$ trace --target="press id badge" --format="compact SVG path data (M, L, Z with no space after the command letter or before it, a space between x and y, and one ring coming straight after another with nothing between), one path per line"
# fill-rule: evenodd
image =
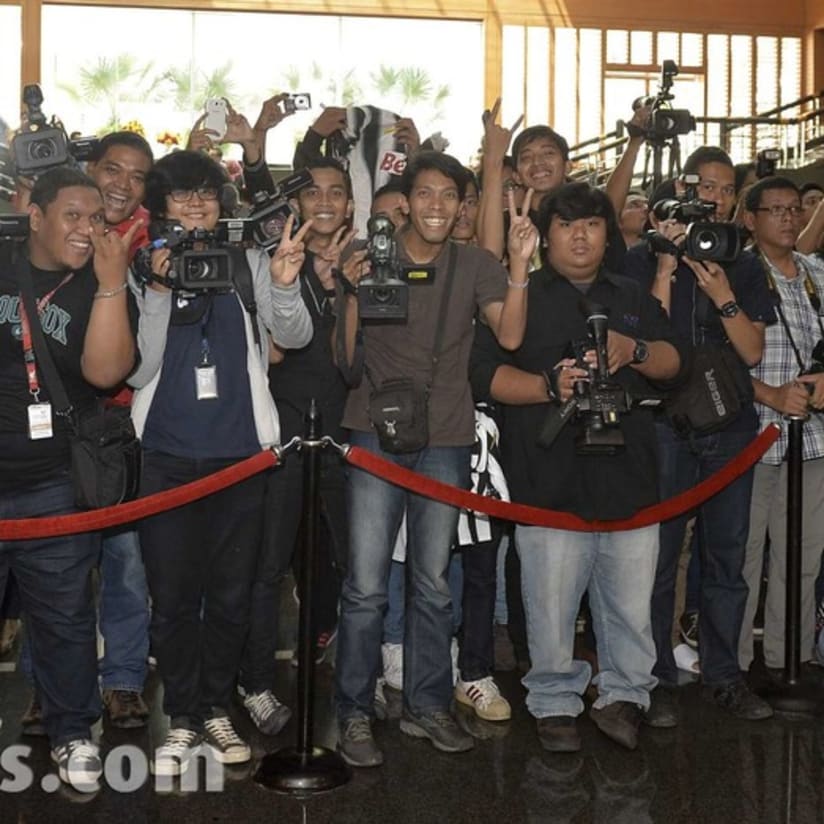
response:
M27 406L28 414L28 426L29 438L32 440L53 438L52 408L50 403L34 403Z
M216 366L202 364L195 367L196 389L196 396L198 400L210 399L214 399L218 398L218 386L217 381Z

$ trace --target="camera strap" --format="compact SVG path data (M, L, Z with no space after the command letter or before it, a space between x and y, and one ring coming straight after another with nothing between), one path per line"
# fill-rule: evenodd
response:
M456 242L449 240L448 244L449 248L446 277L435 330L435 334L431 358L429 378L425 386L425 393L428 398L434 381L434 375L440 359L440 354L446 322L446 318L457 261L458 248ZM373 389L377 388L372 378L368 367L364 364L364 373Z
M261 338L257 318L257 306L254 291L254 287L251 268L245 249L230 248L230 253L233 260L233 273L232 278L235 289L243 305L250 317L253 335L255 344L260 351L261 347Z
M772 296L775 308L786 333L800 370L803 372L806 368L799 349L791 333L788 322L782 308L782 300L772 270L772 265L760 249L758 249L758 255L765 273L768 287ZM805 291L818 323L822 338L824 338L824 325L820 316L821 301L808 268L804 262L798 258L794 257L794 262L802 271L798 274L803 274Z

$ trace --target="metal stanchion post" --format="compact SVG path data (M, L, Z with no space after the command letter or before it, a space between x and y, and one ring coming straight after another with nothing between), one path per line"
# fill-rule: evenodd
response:
M803 532L803 429L805 418L794 416L789 418L787 462L788 466L787 498L785 651L785 667L783 681L780 685L767 688L762 693L776 711L792 715L812 715L820 710L818 694L801 681L800 655L802 538Z
M296 747L285 748L264 757L254 777L256 783L283 792L299 794L327 791L342 785L350 779L352 773L337 752L313 745L315 646L315 633L312 604L315 550L319 527L320 506L319 497L320 451L325 444L320 438L321 426L319 413L314 398L306 417L305 438L301 446L303 453L303 504L304 538L301 565L299 623L297 721L298 731Z

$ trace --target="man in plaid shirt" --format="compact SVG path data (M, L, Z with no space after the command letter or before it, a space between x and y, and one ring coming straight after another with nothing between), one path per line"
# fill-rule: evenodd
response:
M800 191L792 181L781 177L769 177L757 182L746 195L744 220L756 244L741 257L751 256L753 265L761 266L774 300L779 321L766 329L765 349L761 362L751 370L757 410L762 428L774 422L782 426L782 434L755 467L744 575L750 589L739 644L739 662L742 670L748 670L753 658L753 619L757 608L766 533L770 538L768 581L764 622L764 656L767 667L779 669L784 665L787 480L787 427L783 421L786 416L808 416L803 428L803 493L801 662L811 659L814 642L815 585L824 546L824 417L820 413L824 406L824 320L821 316L821 300L824 296L824 262L814 256L802 255L793 249L803 225Z

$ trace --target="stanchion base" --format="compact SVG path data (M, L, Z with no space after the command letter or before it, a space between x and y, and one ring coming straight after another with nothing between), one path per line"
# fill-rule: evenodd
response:
M794 684L778 683L763 687L756 692L771 705L775 712L783 715L808 717L820 714L823 709L821 689L804 682Z
M351 771L338 753L319 747L313 747L309 755L299 753L295 747L289 747L265 756L253 778L256 783L279 792L295 794L308 794L332 790L348 782L351 777Z

